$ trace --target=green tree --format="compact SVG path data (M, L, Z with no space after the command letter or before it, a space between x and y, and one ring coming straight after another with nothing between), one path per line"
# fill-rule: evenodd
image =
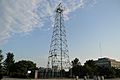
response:
M72 66L75 67L73 66L81 65L81 63L80 63L78 58L75 58L72 62Z
M82 72L82 67L80 63L78 58L75 58L72 62L72 76L80 76L81 70Z
M96 65L95 61L91 60L89 60L85 62L84 65L87 65L91 67L95 67Z
M13 66L15 61L14 58L14 54L9 52L7 53L7 57L4 62L4 67L6 75L10 76L12 74L13 70Z
M98 75L97 67L98 67L95 62L96 61L90 60L89 60L85 62L84 65L86 69L86 74L90 76L91 77L95 76L93 75Z
M2 79L3 72L2 74L3 71L2 64L3 57L2 52L2 51L1 49L0 52L0 79Z
M86 69L87 74L91 77L95 76L93 75L100 76L104 76L106 78L113 78L117 76L115 75L116 73L115 69L111 67L104 67L96 65L95 61L91 60L87 60L89 61L86 61L84 65Z
M101 67L100 71L99 69L100 75L101 75L105 77L106 78L113 78L117 77L117 75L115 69L111 67Z
M116 73L115 74L117 78L120 78L120 69L114 69Z
M26 75L28 70L32 71L30 72L32 73L28 76L33 77L34 77L34 72L36 68L36 64L31 61L22 60L22 61L17 62L14 64L14 68L13 75L11 76L16 77L23 78L28 77Z

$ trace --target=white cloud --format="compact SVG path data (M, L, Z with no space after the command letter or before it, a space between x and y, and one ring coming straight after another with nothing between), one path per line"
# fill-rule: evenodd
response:
M10 38L12 33L27 33L33 30L33 29L41 27L43 25L44 25L45 22L49 17L51 21L52 19L53 21L54 11L57 5L61 2L65 7L65 17L68 19L69 19L66 15L67 15L71 12L72 12L77 9L83 7L86 0L0 0L0 42L4 41ZM94 1L96 0L91 0ZM35 25L40 25L38 26Z

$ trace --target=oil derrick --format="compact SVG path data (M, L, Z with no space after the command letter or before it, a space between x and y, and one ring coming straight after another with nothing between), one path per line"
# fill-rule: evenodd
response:
M66 37L66 32L64 24L63 13L64 9L62 5L61 6L61 2L57 7L55 11L56 12L54 24L52 38L50 46L49 54L48 59L48 63L47 67L48 67L47 73L48 71L47 76L52 77L63 77L64 75L64 70L69 70L70 66L68 51L68 47Z

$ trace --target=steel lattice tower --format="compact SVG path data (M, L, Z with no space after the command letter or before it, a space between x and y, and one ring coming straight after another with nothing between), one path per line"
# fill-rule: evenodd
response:
M53 33L50 47L49 54L50 54L48 58L48 68L53 70L51 71L54 72L59 72L63 70L69 69L70 67L69 57L68 52L68 47L66 37L66 32L64 24L63 13L64 9L62 5L61 6L61 2L56 9L55 22L54 21ZM61 72L59 75L62 76Z

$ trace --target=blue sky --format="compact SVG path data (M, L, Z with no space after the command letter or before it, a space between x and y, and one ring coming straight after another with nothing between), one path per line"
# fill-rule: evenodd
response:
M75 5L71 5L73 6L69 8L70 4L74 2L70 0L71 2L62 0L59 0L66 6L64 7L68 7L67 10L68 10L65 15L67 16L65 23L65 24L67 31L67 37L68 41L69 51L70 60L72 60L77 57L80 61L83 64L86 60L93 59L97 59L100 57L107 57L115 59L120 61L120 31L120 0L91 0L91 2L88 0L80 0L82 2L77 2L78 0L74 1ZM15 60L18 61L23 59L28 60L32 60L37 63L38 66L46 66L47 64L47 58L49 54L49 48L51 40L52 33L52 29L54 14L54 10L50 9L52 8L55 9L56 5L60 2L59 1L51 0L48 1L49 5L45 7L45 4L48 0L43 0L43 5L38 5L42 3L35 0L30 0L33 2L32 3L28 1L25 5L28 4L30 5L24 7L20 7L19 4L23 5L24 0L17 0L21 2L15 3L12 8L11 6L13 3L8 0L4 1L5 0L1 0L0 6L4 9L0 9L0 13L2 17L0 19L0 24L1 22L0 29L0 38L1 36L0 43L0 47L3 51L4 57L7 52L13 52L15 56ZM22 13L19 13L20 12L15 9L20 9ZM99 46L101 43L101 54ZM16 6L19 8L12 9ZM34 7L30 8L31 4ZM29 13L25 11L28 9ZM39 9L38 8L36 9L36 4ZM36 15L33 11L35 12L36 11ZM26 18L23 20L21 19ZM15 0L10 0L13 1Z

